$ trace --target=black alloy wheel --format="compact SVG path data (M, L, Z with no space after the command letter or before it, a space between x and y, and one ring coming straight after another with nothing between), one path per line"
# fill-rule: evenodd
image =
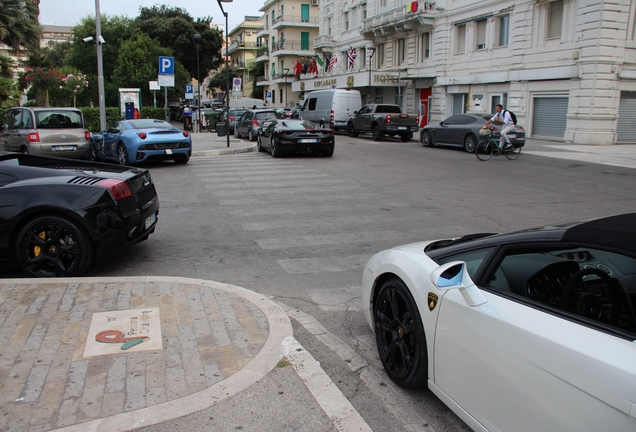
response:
M281 156L281 150L279 144L277 143L278 139L277 138L272 136L271 138L270 145L270 152L272 157L276 158L280 158Z
M257 148L258 152L263 152L265 151L263 147L262 146L261 137L260 134L257 138Z
M32 276L41 277L78 276L82 274L91 266L94 252L89 237L83 229L70 220L55 216L41 216L27 223L18 234L15 247L18 262L23 269Z
M252 142L255 141L255 138L252 131L251 126L250 129L248 131L248 140Z
M357 133L352 122L351 122L347 124L347 132L348 136L352 137L356 137L359 135L358 131Z
M384 132L380 131L379 127L377 124L372 126L372 139L375 141L382 141L384 138Z
M392 278L385 282L381 287L374 303L373 315L375 324L375 333L378 350L383 367L391 379L401 387L410 388L419 388L427 386L428 367L427 346L424 328L416 304L406 285L399 278Z

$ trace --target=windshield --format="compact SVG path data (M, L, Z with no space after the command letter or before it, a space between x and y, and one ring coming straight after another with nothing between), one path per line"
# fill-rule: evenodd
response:
M174 127L170 124L162 120L146 119L142 119L140 120L136 120L128 122L132 128L137 129L156 128L171 129Z
M63 110L54 110L48 111L35 111L37 127L39 129L45 129L49 128L53 129L66 128L83 128L83 121L81 111Z
M263 112L261 113L257 113L255 114L255 118L258 120L262 120L275 119L277 118L275 112Z

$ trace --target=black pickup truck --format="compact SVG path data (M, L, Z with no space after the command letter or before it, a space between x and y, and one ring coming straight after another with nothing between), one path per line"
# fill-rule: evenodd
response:
M417 116L414 114L403 113L398 105L386 104L369 104L363 106L350 117L347 124L347 132L349 136L355 137L362 133L371 132L372 138L376 141L381 141L386 134L392 137L399 135L404 143L413 138L413 134L419 130Z

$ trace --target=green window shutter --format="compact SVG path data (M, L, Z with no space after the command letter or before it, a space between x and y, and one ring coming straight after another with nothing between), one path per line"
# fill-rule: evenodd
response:
M302 4L301 7L301 22L309 22L310 11L310 7L309 4Z
M301 32L301 50L309 50L309 32Z

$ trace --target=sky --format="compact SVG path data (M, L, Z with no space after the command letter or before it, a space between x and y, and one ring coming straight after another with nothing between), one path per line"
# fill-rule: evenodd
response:
M216 0L192 0L186 1L162 0L101 0L100 5L100 13L110 15L121 15L133 18L138 16L140 7L150 7L156 4L160 5L164 4L170 7L179 7L186 10L193 18L212 16L214 24L225 24L225 19ZM79 23L81 19L89 15L94 16L96 11L95 1L85 0L41 0L39 22L44 25L50 25L73 26ZM265 0L235 0L231 3L222 3L224 9L228 14L229 30L233 29L243 21L245 16L260 16L259 8L264 5Z

